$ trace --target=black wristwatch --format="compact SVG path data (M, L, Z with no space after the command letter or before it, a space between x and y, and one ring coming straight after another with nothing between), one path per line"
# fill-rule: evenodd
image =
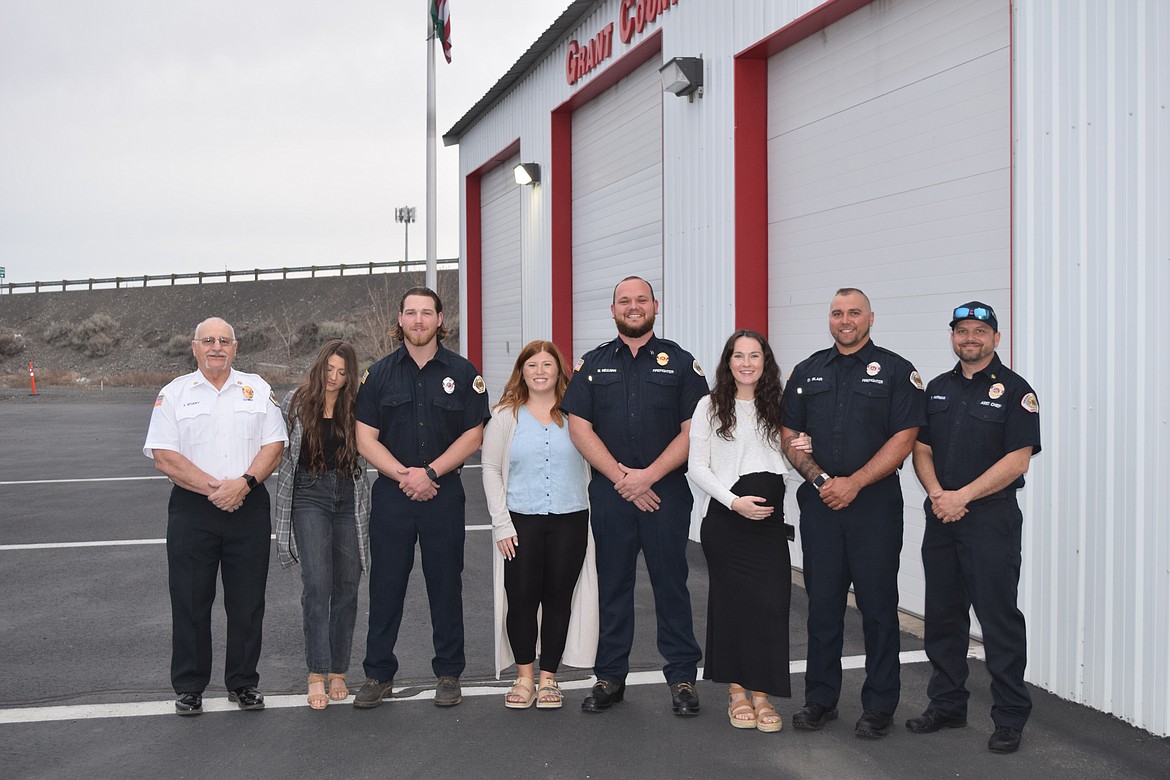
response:
M822 472L812 479L812 483L819 492L823 486L831 477L826 473Z
M438 481L438 476L435 470L429 465L428 465L423 468L427 476L431 481L436 482Z
M253 490L257 487L258 483L257 479L252 475L245 473L242 476L246 483L249 490Z

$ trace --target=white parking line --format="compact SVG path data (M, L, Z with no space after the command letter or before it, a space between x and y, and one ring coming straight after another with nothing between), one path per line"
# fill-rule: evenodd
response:
M12 708L0 709L0 724L35 723L56 721L151 716L174 716L174 700L129 703ZM265 696L266 709L277 709L307 707L304 694ZM629 675L626 681L627 686L662 684L666 682L661 672L636 672ZM498 696L506 692L506 684L501 686L481 685L462 687L463 697ZM239 709L225 697L204 698L203 709L205 713L230 712ZM924 663L928 660L924 651L901 652L899 657L902 664ZM412 696L393 700L392 706L397 703L431 701L434 692L427 688ZM562 682L560 688L567 690L587 690L593 685L593 678L583 680ZM864 669L865 655L842 658L843 669ZM975 646L968 651L968 658L985 660L983 646ZM805 660L790 662L790 673L801 674L805 671ZM341 702L329 702L334 706L352 703L352 698ZM698 672L701 679L701 667Z
M0 545L0 551L14 551L77 548L85 548L165 544L165 538L157 539L137 539L70 542L42 543L14 544ZM488 531L492 530L492 525L472 525L465 528L469 531ZM270 538L275 541L276 537L274 533Z

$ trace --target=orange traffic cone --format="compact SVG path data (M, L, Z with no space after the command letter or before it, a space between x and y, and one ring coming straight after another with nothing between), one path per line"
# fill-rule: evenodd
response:
M36 396L37 394L35 378L35 375L33 367L33 364L30 360L29 367L29 372L31 388L31 395Z

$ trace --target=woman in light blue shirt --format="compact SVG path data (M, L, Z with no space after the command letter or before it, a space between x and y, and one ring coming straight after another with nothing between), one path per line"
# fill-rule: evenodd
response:
M569 379L559 350L549 341L534 341L523 347L484 434L482 457L484 486L493 523L493 538L498 552L495 557L497 674L515 660L518 678L504 699L507 708L561 708L564 698L554 678L561 663L587 668L593 664L597 635L596 576L589 529L587 489L589 467L572 443L560 404ZM540 673L538 688L535 675L538 637Z

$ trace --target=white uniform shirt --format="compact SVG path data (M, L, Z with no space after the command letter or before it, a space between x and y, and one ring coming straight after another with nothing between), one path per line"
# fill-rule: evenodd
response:
M144 454L153 459L153 449L175 450L215 479L234 479L244 474L263 445L288 441L284 419L269 386L260 376L232 370L222 389L217 390L199 370L177 378L162 389L155 402L144 447Z

